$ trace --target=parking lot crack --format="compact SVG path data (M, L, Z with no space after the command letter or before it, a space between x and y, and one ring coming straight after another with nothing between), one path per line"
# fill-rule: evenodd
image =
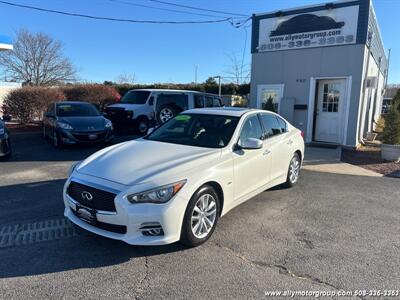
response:
M149 259L145 249L144 250L144 257L145 261L144 266L144 275L140 281L139 281L138 286L136 289L136 293L137 291L138 295L135 295L135 299L143 299L145 298L140 295L145 291L148 290L149 285L149 270L150 272L149 263Z
M316 277L306 274L300 274L295 272L286 266L286 262L288 253L287 251L283 260L285 262L282 264L272 264L261 261L252 260L237 252L231 248L222 245L216 242L216 246L232 254L236 257L249 264L253 266L261 269L265 268L269 268L278 269L281 274L287 275L297 279L306 280L321 285L323 285L336 290L342 290L342 289L327 281L322 280ZM364 299L359 297L357 298Z

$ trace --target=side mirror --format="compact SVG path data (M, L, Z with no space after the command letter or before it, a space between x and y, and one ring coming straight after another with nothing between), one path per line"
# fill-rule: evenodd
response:
M261 149L263 146L263 141L259 139L253 138L248 138L239 145L242 149L246 149L250 150Z

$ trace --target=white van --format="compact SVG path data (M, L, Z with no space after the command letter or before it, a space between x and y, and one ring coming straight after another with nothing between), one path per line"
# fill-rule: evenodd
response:
M222 102L219 96L213 94L184 90L152 89L135 89L127 92L118 104L109 105L105 110L106 117L112 121L116 129L124 129L133 128L137 129L139 133L143 134L147 132L149 127L164 123L181 112L189 109L209 107L222 107Z

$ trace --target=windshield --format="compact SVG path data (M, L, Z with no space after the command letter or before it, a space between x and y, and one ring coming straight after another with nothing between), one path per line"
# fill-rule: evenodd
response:
M150 94L150 92L148 91L128 91L122 98L120 102L120 103L137 104L145 104Z
M58 104L57 107L57 116L64 117L72 117L95 116L99 116L100 114L99 112L93 105L85 103L73 103L69 104L65 103L67 104Z
M217 115L193 114L180 114L163 125L146 137L145 139L164 142L193 146L212 148L220 148L224 147L229 143L236 128L239 118L237 117Z

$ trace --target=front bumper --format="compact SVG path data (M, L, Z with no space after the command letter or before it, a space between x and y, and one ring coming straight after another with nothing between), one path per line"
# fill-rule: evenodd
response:
M72 222L81 227L93 233L110 238L123 241L132 245L164 245L179 241L183 218L188 200L178 195L165 204L130 204L126 199L123 191L118 193L115 198L115 212L105 211L96 211L96 217L99 224L93 225L78 217L74 212L78 206L82 207L82 205L66 193L72 179L68 179L64 187L63 196L65 207L64 215ZM151 236L143 234L143 227L147 224L161 224L163 235ZM102 228L111 227L106 225L115 225L119 228L126 228L126 233L119 233ZM85 182L89 186L100 186L97 184L92 184L87 181L83 181L81 179L72 178L73 181ZM108 187L114 183L109 183ZM88 175L86 179L90 179ZM116 187L121 189L121 186Z
M58 128L58 134L62 140L64 144L88 144L104 142L110 142L114 136L112 128L98 131L83 131L67 130Z

